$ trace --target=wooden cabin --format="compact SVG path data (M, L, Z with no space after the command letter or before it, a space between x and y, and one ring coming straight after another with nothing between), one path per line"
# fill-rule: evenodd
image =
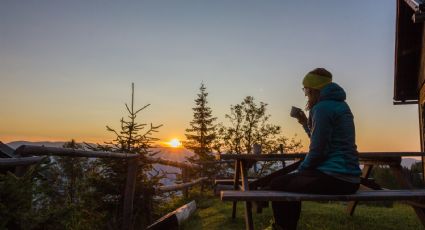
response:
M396 32L395 47L394 91L394 95L393 99L395 105L410 104L419 104L419 109L420 138L421 146L421 152L425 151L425 67L425 31L424 27L425 17L425 0L397 0ZM425 157L422 157L422 163L424 169L425 167ZM423 178L425 181L425 173Z

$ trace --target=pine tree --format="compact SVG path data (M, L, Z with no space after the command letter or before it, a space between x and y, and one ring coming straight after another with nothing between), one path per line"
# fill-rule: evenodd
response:
M138 160L138 173L136 176L136 181L134 199L134 228L144 227L152 221L152 213L149 213L153 205L153 200L150 194L154 187L161 185L160 182L164 175L154 169L152 165L144 160L146 156L152 156L157 153L151 151L153 142L159 139L152 136L161 125L157 126L137 122L137 117L140 112L148 107L149 104L144 106L139 109L134 109L134 83L132 86L131 105L125 104L126 110L128 114L128 119L120 118L121 125L120 129L116 129L106 126L108 131L115 135L115 139L102 145L98 145L93 149L105 151L122 152L142 155ZM97 159L97 169L101 169L93 177L93 182L97 189L94 194L102 201L99 205L99 209L105 210L105 219L109 225L119 228L122 220L122 213L123 197L127 171L127 161L119 159L105 159Z
M212 110L208 105L206 88L204 84L202 83L200 88L200 92L195 100L196 105L193 109L194 113L193 119L190 123L190 128L186 129L186 133L185 135L187 139L184 143L185 148L193 150L196 155L190 159L199 161L212 160L213 158L211 153L212 149L212 143L216 136L215 131L215 127L214 122L217 118L212 116Z
M193 109L193 119L190 123L190 128L186 129L185 135L187 140L183 144L185 148L192 150L196 154L193 156L188 158L189 162L200 164L202 167L200 172L203 176L211 176L213 171L213 167L209 167L209 168L202 166L202 163L206 161L214 160L214 157L212 153L212 144L216 137L215 129L216 129L214 122L217 118L212 116L212 109L208 106L207 95L205 84L201 83L200 92L195 100L195 107L191 109Z

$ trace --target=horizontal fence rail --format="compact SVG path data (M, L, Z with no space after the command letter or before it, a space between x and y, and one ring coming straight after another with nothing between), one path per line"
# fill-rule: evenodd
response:
M155 163L159 164L172 166L180 168L198 169L201 167L199 165L191 164L183 162L181 162L171 161L166 159L160 158L146 157L146 161L150 163Z
M157 188L156 191L161 192L167 192L171 191L182 190L189 187L193 186L202 182L208 179L208 177L202 177L190 182L173 185L166 186L162 186Z
M5 167L22 166L29 165L38 163L39 162L45 158L46 157L25 157L21 158L0 158L0 167Z
M56 156L79 157L104 158L114 158L123 159L136 158L141 156L139 154L131 153L122 153L103 151L98 151L84 150L65 148L51 147L37 146L25 145L21 145L15 152L15 154L25 157L34 155L39 156ZM172 161L165 159L161 158L149 157L144 157L147 163L154 163L182 168L198 169L201 166L182 162ZM15 159L21 159L20 157ZM10 159L9 157L5 159Z
M120 153L101 151L93 151L65 148L49 147L37 146L23 145L16 149L15 154L22 156L27 156L34 155L41 156L43 155L54 156L82 157L105 158L122 158L120 159L136 158L141 155L130 153Z

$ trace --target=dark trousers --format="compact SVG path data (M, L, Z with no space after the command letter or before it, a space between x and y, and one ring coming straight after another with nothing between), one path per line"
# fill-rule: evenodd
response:
M305 171L289 174L275 178L270 182L269 187L270 190L277 190L291 192L318 194L351 194L356 192L359 188L359 184L347 182L340 180L316 170L305 170ZM301 208L301 202L297 201L295 202L272 202L273 213L276 224L286 230L295 230L300 216Z

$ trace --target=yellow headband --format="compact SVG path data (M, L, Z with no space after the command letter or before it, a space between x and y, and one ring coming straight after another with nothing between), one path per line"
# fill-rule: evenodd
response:
M320 90L321 89L328 84L332 82L332 79L329 77L319 75L311 73L308 73L304 78L302 83L304 87L309 88L311 88Z

